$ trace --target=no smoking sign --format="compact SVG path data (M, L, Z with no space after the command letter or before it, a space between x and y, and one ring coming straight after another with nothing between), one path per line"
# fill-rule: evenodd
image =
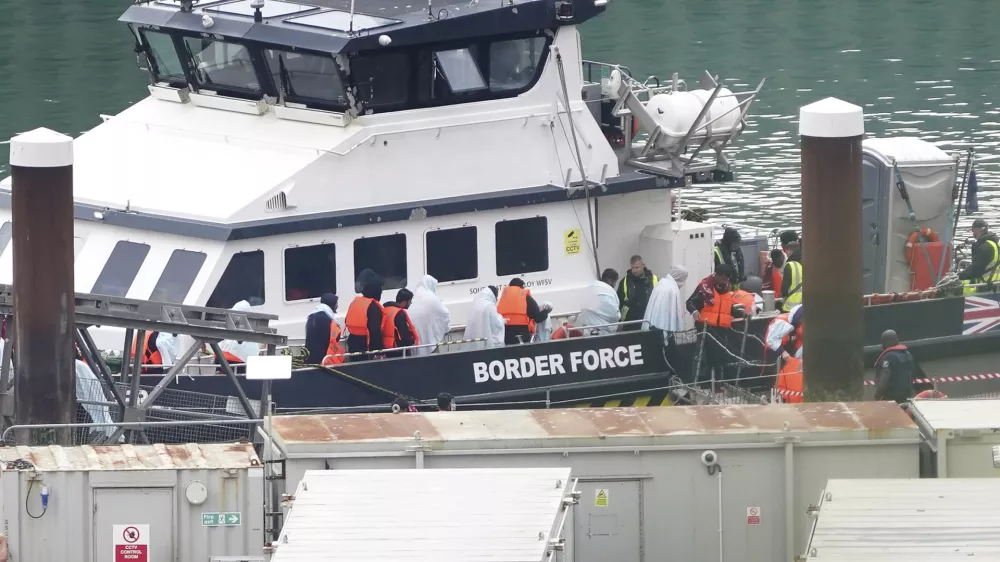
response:
M747 507L747 525L760 525L761 521L761 512L760 507Z

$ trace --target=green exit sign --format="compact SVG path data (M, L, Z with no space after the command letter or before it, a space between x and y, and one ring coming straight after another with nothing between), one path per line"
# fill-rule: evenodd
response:
M241 512L204 512L202 515L202 526L241 526Z

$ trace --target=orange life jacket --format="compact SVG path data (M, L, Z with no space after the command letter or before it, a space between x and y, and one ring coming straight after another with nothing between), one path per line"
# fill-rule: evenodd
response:
M775 294L775 298L780 298L783 279L781 269L776 267L773 262L768 262L763 277L763 290L772 290Z
M338 365L345 363L344 349L340 342L342 331L340 327L336 322L331 320L330 331L330 338L326 354L322 361L323 366Z
M704 306L700 313L702 318L708 325L729 328L732 324L732 307L734 303L733 292L720 293L713 287L714 299L713 304Z
M535 322L527 316L527 299L530 295L530 290L514 286L509 286L504 289L497 306L497 312L507 321L506 326L528 326L530 333L535 333Z
M781 397L783 402L790 403L803 403L804 382L802 370L802 361L794 357L790 357L782 367L777 376L774 387Z
M414 345L419 345L419 337L414 326L407 313L405 313L405 309L395 306L391 306L384 309L382 326L383 346L384 349L389 349L397 347L400 336L395 324L395 317L402 311L408 327L413 335L415 340Z
M741 290L737 290L732 293L733 303L735 305L742 305L748 317L753 315L755 308L755 301L754 294Z
M356 336L363 336L367 339L369 338L368 321L368 309L373 302L377 306L382 313L383 321L385 316L385 311L382 306L377 300L360 296L356 296L350 305L345 320L345 324L350 334Z
M555 330L550 338L553 340L565 339L571 337L578 337L583 336L583 332L580 330L574 329L575 327L569 324L564 324Z
M160 332L152 331L146 331L141 351L141 364L146 365L162 365L162 356L155 344L155 338L152 336L158 336ZM137 353L136 351L138 340L134 339L132 343L132 347L131 352L134 357Z

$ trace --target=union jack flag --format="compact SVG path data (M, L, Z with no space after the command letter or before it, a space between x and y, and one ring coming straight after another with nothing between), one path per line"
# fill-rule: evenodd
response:
M963 334L977 334L992 331L1000 328L1000 304L999 297L971 296L965 296L965 303L963 329Z

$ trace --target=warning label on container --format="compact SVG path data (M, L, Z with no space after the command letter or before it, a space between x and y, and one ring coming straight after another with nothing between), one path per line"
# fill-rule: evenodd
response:
M761 521L761 514L760 507L747 507L747 525L760 525Z
M114 562L149 562L149 526L145 524L126 525L113 525Z
M597 489L595 496L595 507L608 507L609 498L609 494L607 489Z

